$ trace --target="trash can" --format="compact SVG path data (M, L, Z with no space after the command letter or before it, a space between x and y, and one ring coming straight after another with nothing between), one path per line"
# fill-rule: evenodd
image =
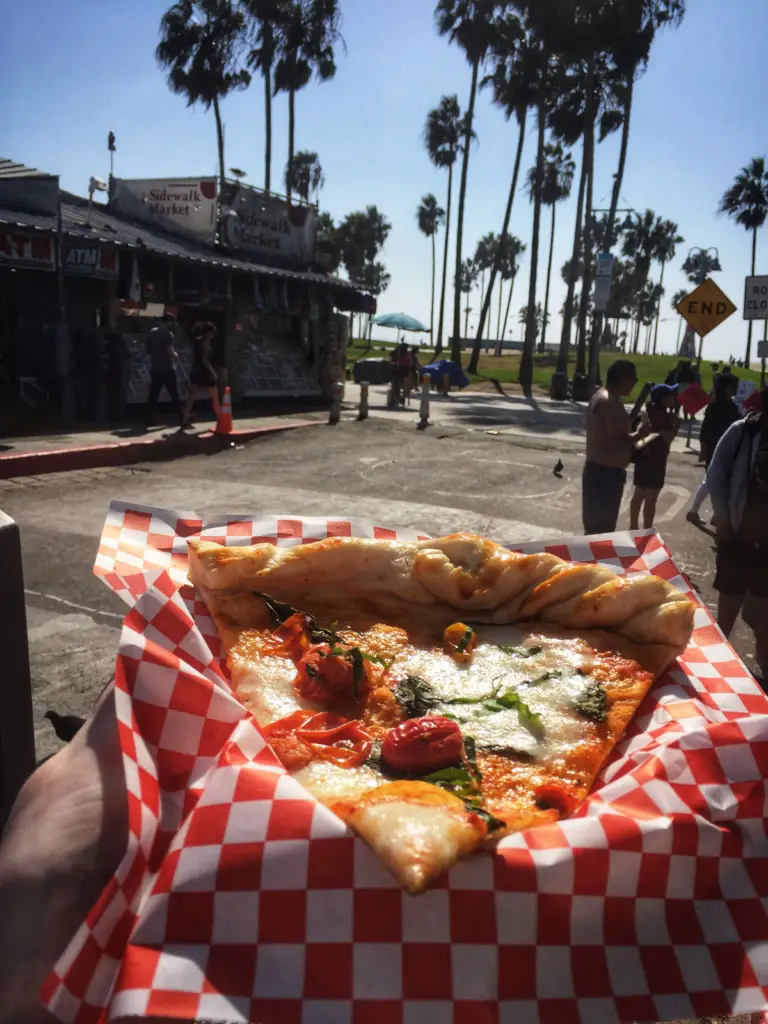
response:
M0 608L4 609L0 621L0 649L3 653L3 662L0 722L0 833L4 826L14 800L26 779L35 768L34 730L23 577L19 531L15 522L0 510Z

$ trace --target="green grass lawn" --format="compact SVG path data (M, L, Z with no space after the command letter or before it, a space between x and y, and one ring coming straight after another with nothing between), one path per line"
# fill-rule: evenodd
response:
M478 376L470 376L473 385L483 385L483 378L494 378L504 385L516 385L519 373L520 353L497 356L481 354ZM649 381L656 383L663 382L667 375L677 365L678 357L669 355L637 355L629 356L638 368L638 386L629 399L634 400L644 384ZM366 341L355 339L348 345L347 362L350 367L360 358L387 358L395 343L373 341L370 349ZM547 353L534 356L534 387L539 390L549 391L551 377L554 372L557 358L556 353ZM713 385L713 363L703 360L701 366L702 387L709 392ZM601 373L604 379L608 366L618 358L624 358L622 353L601 353L600 360ZM754 380L759 386L760 371L735 368L731 371L738 377ZM431 360L433 350L429 348L420 348L420 360L423 365ZM568 371L571 376L575 368L575 353L571 355ZM469 357L466 352L463 361L466 367Z

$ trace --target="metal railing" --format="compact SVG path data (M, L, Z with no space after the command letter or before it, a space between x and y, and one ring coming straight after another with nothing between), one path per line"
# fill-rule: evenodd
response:
M3 828L14 800L25 781L35 768L35 750L29 657L20 538L18 527L12 519L0 511L0 655L2 659L0 671L0 833Z

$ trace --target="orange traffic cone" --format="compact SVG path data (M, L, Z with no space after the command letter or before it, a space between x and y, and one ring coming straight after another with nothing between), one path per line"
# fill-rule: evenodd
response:
M220 409L215 434L228 435L232 433L233 429L233 423L230 388L227 386L224 391L223 403Z

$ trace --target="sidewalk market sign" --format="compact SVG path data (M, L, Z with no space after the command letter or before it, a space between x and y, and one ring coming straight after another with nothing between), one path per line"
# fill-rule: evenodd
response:
M681 301L676 308L679 313L702 339L705 336L722 323L736 311L736 307L712 279L707 279Z
M215 177L160 179L114 179L113 192L109 205L111 210L140 222L163 228L169 232L184 235L200 242L213 243L216 229L217 181Z
M55 269L55 251L54 240L50 235L26 234L22 232L0 228L0 266L45 270L51 271Z
M222 197L222 240L229 248L244 253L280 257L306 265L313 261L317 234L317 212L313 206L291 204L284 198L247 187L228 183Z

